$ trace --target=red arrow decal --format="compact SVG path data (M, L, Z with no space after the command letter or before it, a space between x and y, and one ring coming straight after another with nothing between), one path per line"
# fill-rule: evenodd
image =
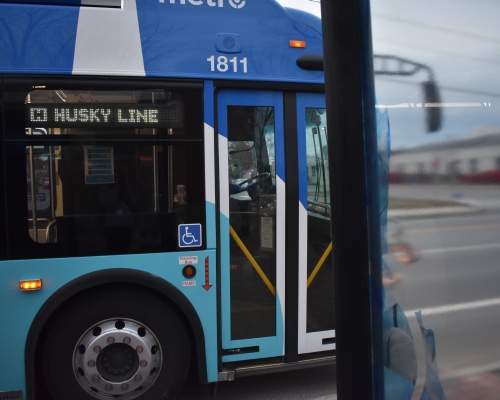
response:
M209 285L209 257L206 257L205 262L205 285L201 287L208 291L212 286L213 285Z

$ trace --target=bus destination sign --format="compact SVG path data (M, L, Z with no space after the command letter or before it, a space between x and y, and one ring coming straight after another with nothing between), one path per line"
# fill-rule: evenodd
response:
M40 104L28 103L26 107L26 127L66 127L83 128L87 127L112 128L128 127L141 128L183 128L183 107L179 105L135 104L55 104L44 103Z

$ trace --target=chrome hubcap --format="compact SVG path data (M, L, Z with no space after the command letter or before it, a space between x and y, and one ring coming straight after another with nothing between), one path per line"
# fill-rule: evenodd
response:
M82 335L75 348L73 359L73 370L76 378L84 390L94 397L100 399L108 399L112 397L118 397L124 399L132 399L140 395L154 384L160 372L162 361L162 354L160 345L155 335L148 328L136 321L123 318L103 321L92 327Z

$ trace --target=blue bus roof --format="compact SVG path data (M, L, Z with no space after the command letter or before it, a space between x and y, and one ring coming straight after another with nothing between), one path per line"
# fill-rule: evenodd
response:
M36 0L24 1L0 0L0 73L144 76L213 79L259 80L270 81L323 83L323 72L300 69L296 63L297 58L305 54L322 54L321 21L316 17L297 10L288 10L273 0L124 0L122 7L116 7L116 0ZM290 40L306 41L306 48L291 48Z

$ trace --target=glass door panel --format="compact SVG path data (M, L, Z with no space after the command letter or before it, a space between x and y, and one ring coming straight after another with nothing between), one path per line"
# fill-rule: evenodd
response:
M303 236L299 243L299 353L326 351L335 349L334 313L333 304L333 282L331 256L332 245L330 235L330 198L328 168L327 129L324 94L297 94L297 118L299 158L299 229Z
M222 312L224 361L234 361L247 359L279 356L283 355L284 275L284 185L282 93L233 90L224 90L219 93L219 142L221 197L221 218Z

